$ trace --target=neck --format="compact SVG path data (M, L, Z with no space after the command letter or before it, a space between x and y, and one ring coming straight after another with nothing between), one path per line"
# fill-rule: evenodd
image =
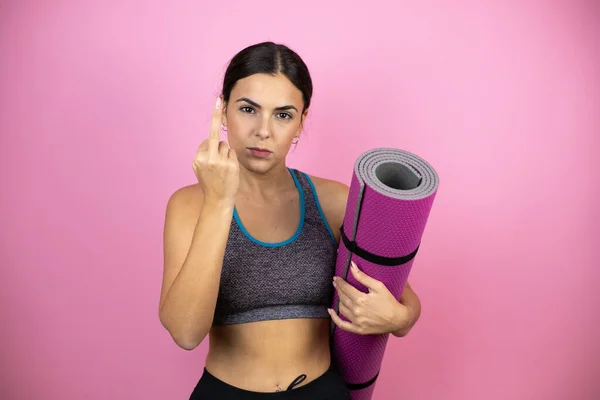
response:
M290 186L293 182L286 166L282 163L266 173L262 174L247 169L240 165L239 178L240 176L240 183L238 193L241 197L248 199L271 199L276 197L284 189Z

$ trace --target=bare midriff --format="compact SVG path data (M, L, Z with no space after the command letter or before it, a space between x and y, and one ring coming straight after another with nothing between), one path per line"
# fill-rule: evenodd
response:
M209 373L228 384L245 390L259 392L274 392L281 388L285 390L299 375L306 374L306 379L295 387L300 387L314 380L326 372L330 365L329 334L330 320L322 318L311 318L309 319L292 319L264 321L230 325L213 326L209 338L209 350L206 361L206 368Z

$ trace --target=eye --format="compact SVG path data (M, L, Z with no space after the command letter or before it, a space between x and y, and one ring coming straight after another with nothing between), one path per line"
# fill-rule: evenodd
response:
M246 113L250 113L254 112L254 109L252 107L246 106L242 106L240 109L241 111Z
M292 117L292 115L288 113L285 113L281 112L283 113L278 113L279 118L286 119L291 119Z

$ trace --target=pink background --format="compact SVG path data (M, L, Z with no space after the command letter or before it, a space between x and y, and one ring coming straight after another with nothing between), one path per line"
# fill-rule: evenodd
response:
M0 399L186 399L201 373L207 343L190 353L176 347L158 321L157 309L162 267L162 226L166 199L177 188L195 181L190 162L198 144L207 136L210 114L228 59L244 46L263 40L281 41L296 49L310 66L316 88L306 134L289 158L289 166L349 183L354 159L366 149L390 145L418 153L435 166L442 182L411 279L423 302L423 317L408 338L390 340L374 399L592 400L600 397L599 266L599 169L595 159L600 148L600 3L596 1L475 1L367 2L351 8L346 1L276 3L231 1L201 2L102 1L92 5L66 1L4 1L0 6L0 325Z

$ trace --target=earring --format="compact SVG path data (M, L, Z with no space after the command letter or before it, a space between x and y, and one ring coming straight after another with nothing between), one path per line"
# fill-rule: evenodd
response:
M292 140L292 144L296 145L298 143L299 139L300 138L296 137Z
M221 123L221 130L224 130L222 131L227 132L227 127Z

